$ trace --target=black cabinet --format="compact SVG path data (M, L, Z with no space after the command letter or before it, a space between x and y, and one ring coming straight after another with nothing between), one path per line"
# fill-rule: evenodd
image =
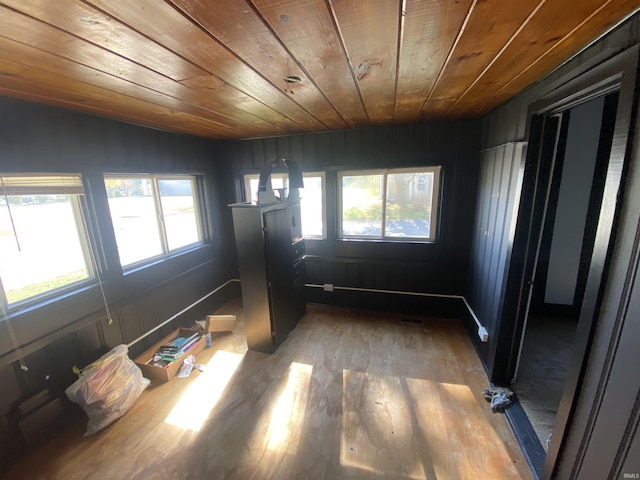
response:
M293 329L306 310L306 304L304 298L304 240L301 233L299 200L284 200L270 205L260 205L244 203L230 205L232 209L242 293L247 342L249 349L271 354Z

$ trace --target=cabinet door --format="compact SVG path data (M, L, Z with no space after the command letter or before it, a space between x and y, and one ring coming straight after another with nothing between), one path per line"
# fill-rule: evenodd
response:
M276 210L264 214L265 225L266 229L265 236L265 250L269 291L269 298L271 309L271 322L275 345L279 344L295 327L297 320L294 285L291 238L290 216L288 210Z

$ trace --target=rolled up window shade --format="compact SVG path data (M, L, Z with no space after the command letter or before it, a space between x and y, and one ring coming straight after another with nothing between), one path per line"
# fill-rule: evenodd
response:
M21 174L17 175L0 175L0 195L46 195L83 194L84 192L81 175L30 175Z

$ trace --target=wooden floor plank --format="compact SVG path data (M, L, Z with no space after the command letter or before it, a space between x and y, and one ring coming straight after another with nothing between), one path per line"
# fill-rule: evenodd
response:
M14 466L5 478L87 479L92 478L127 479L271 478L346 479L475 479L479 478L528 479L533 478L503 415L492 413L481 393L488 385L486 374L460 321L425 317L422 324L401 323L398 315L348 310L312 304L298 326L272 356L246 350L241 302L230 302L220 312L239 316L235 333L215 337L213 347L199 354L197 361L206 365L205 372L195 372L189 377L151 386L124 417L100 433L83 438L84 423L76 424L54 441Z

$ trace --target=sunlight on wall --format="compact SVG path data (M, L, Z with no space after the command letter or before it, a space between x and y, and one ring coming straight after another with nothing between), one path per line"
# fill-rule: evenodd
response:
M183 395L164 422L181 428L199 432L242 360L244 355L223 351L218 351L207 364L205 370L196 378Z
M279 397L272 411L266 439L268 450L279 450L291 444L297 448L296 436L300 434L300 427L303 423L309 394L309 387L313 369L313 365L302 364L293 362L290 367L287 383ZM287 453L294 454L297 452L293 451Z

